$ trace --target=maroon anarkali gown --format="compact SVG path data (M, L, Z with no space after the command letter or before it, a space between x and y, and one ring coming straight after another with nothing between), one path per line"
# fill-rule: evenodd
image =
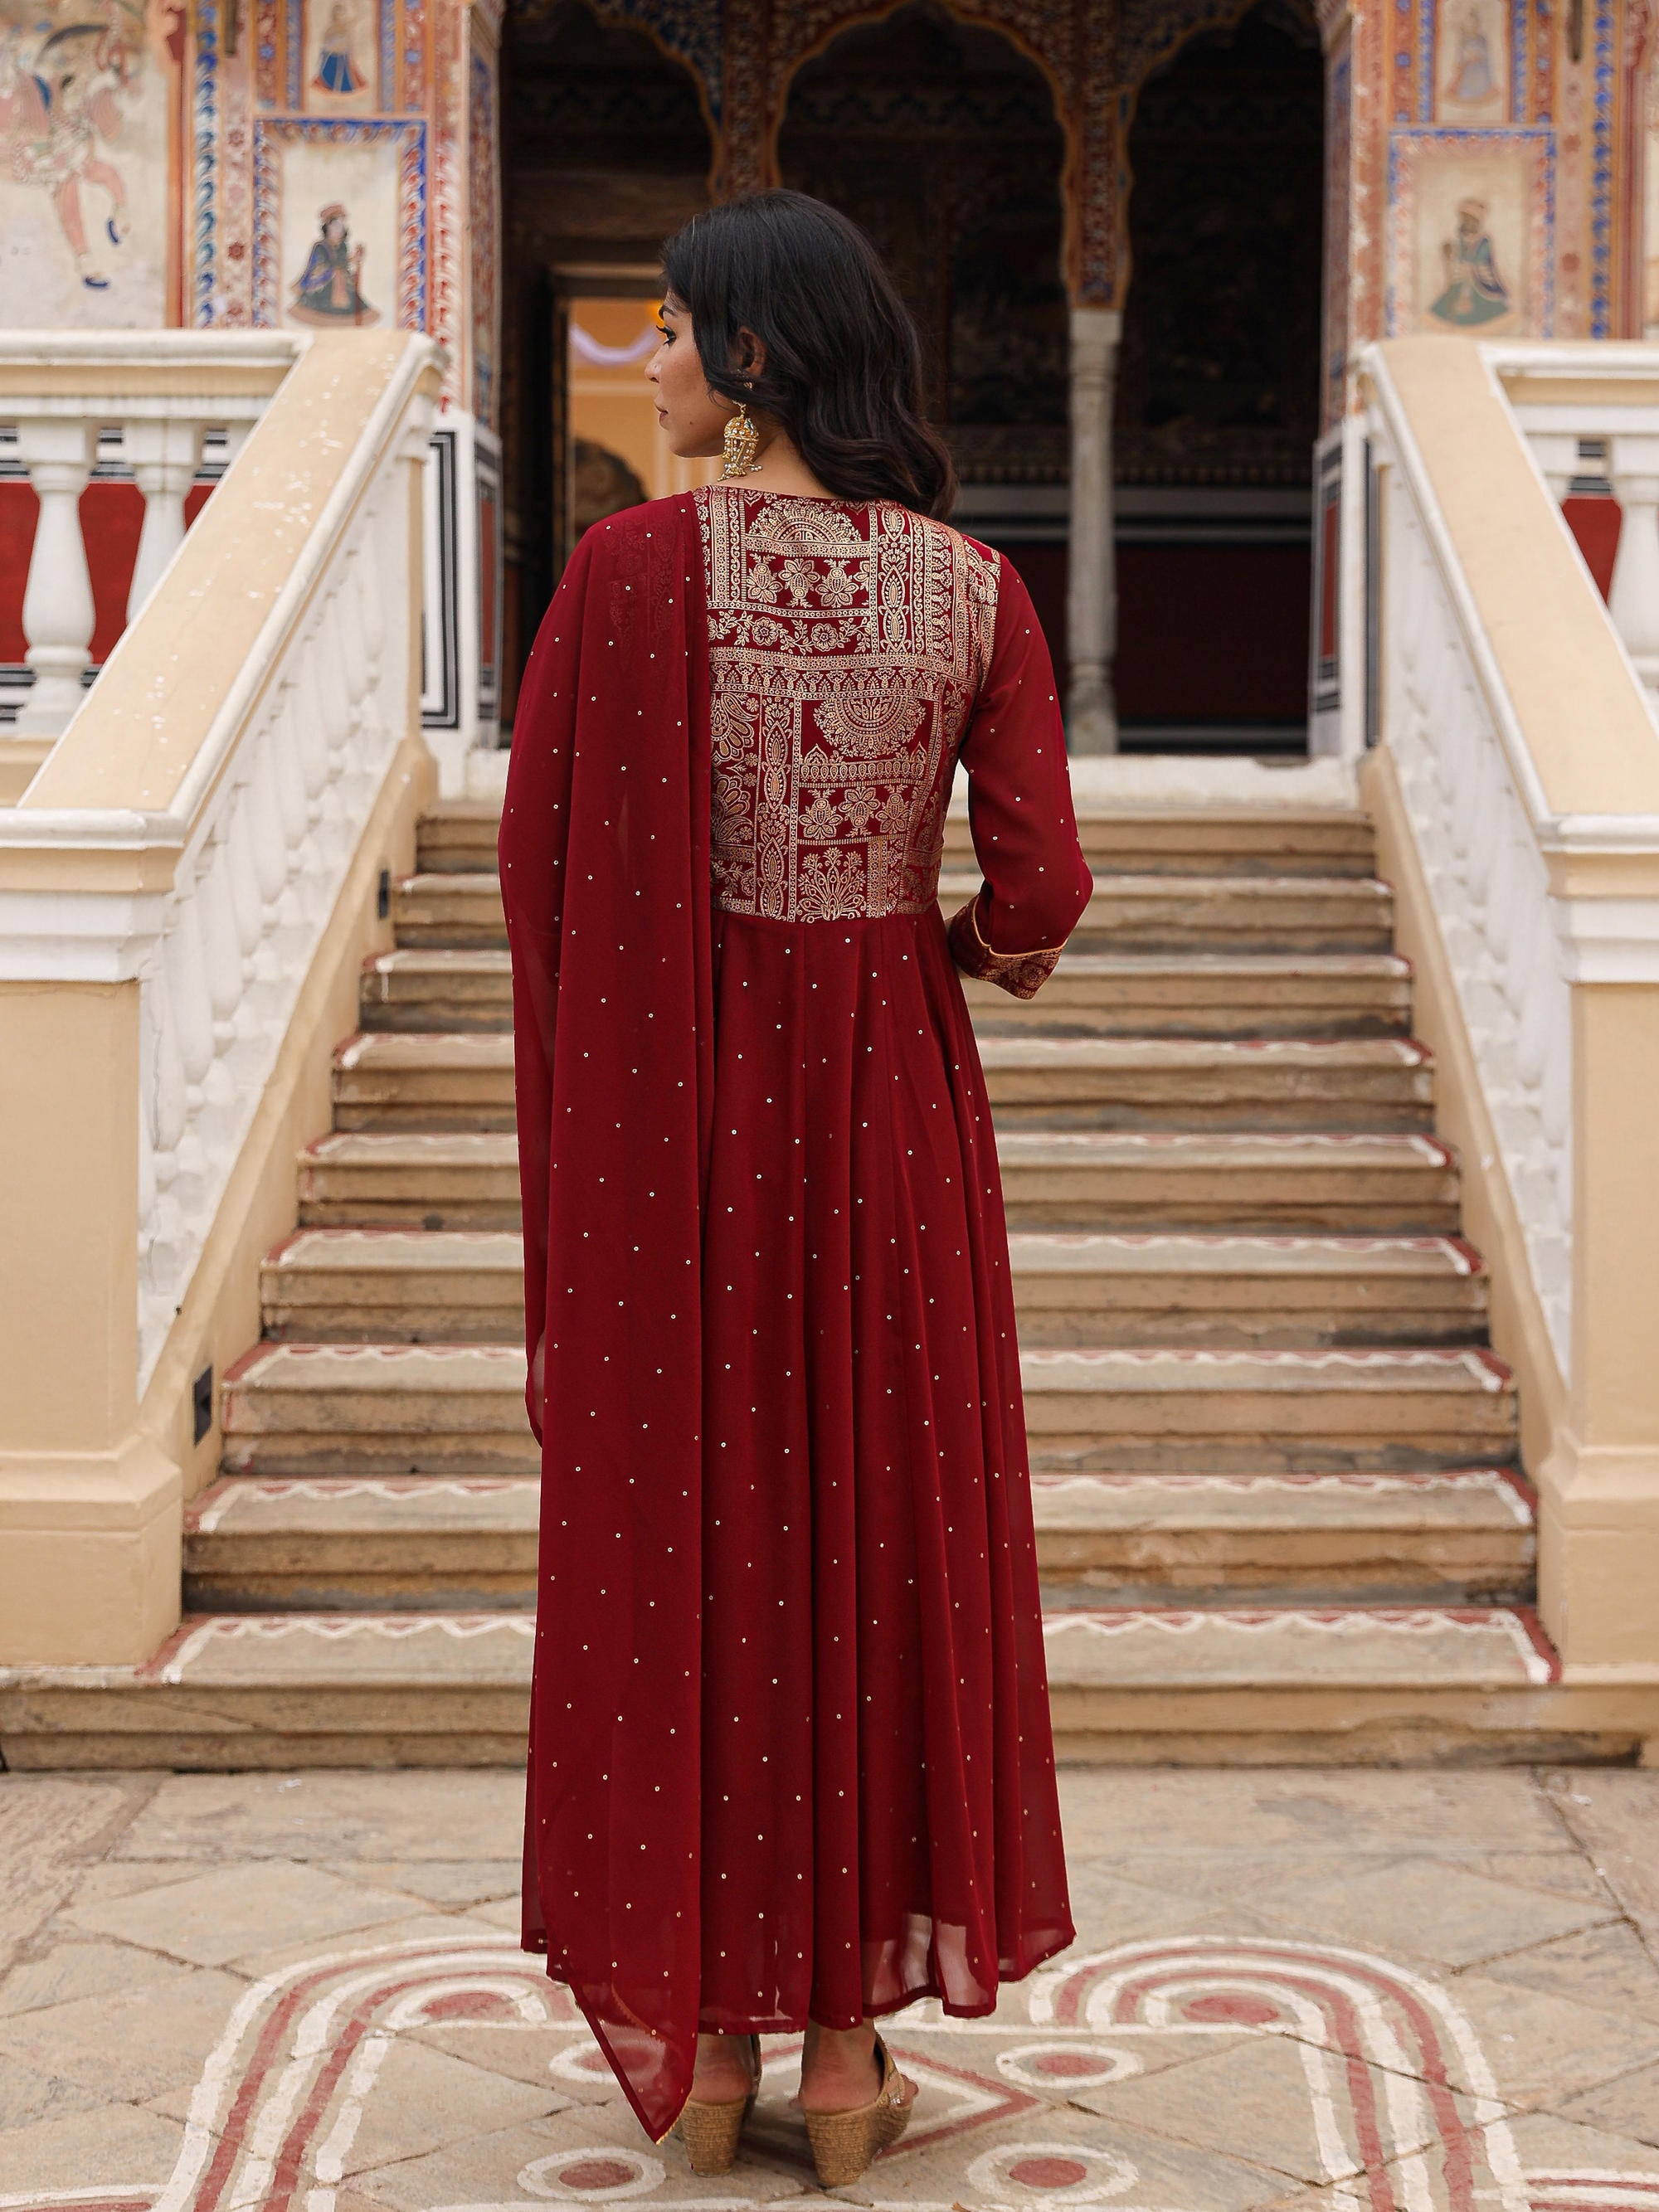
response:
M1030 995L1087 901L1049 656L1020 579L997 555L896 505L777 495L732 484L628 511L586 533L544 623L521 691L500 844L512 956L529 1349L547 1332L542 1553L526 1836L526 1940L574 1990L646 2126L660 2136L689 2090L696 2033L846 2026L928 1994L970 2015L1072 1938L1051 1745L1011 1279L991 1119L957 965ZM946 797L960 757L985 889L946 931L936 902Z

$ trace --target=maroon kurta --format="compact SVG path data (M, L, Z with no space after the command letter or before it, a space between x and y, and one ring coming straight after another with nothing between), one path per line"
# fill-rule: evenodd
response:
M846 2025L928 1993L969 2014L1069 1940L1007 1250L988 1106L953 958L1025 995L1039 983L1086 899L1049 659L1023 586L995 554L890 503L858 506L724 487L631 511L587 533L537 644L516 726L501 854L514 959L530 1346L549 1328L542 1591L532 1734L526 1936L574 1987L648 2128L662 2132L688 2088L696 2033ZM945 798L960 756L986 888L947 936L935 903Z

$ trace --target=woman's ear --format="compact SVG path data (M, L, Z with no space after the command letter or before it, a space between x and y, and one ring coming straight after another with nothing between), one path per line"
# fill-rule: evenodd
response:
M734 344L734 367L739 374L751 380L764 376L766 353L763 341L745 325L738 331Z

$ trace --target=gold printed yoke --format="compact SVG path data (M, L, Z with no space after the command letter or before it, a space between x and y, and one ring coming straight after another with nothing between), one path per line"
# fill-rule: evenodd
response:
M951 771L976 696L990 665L997 609L998 566L952 529L887 501L855 506L824 499L775 495L737 485L716 485L696 494L705 561L711 665L713 897L719 908L790 921L858 919L925 911L936 896Z

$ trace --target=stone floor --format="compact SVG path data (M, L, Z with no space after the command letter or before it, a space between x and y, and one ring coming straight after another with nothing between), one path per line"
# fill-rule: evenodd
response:
M1064 1785L1079 1942L986 2022L944 2022L927 2006L896 2022L892 2039L922 2089L911 2133L848 2197L907 2212L1101 2207L1103 2212L1419 2212L1659 2207L1659 1772L1074 1772ZM509 1775L473 1773L0 1778L0 2209L75 2205L76 2211L488 2212L553 2203L703 2212L787 2206L817 2196L791 2106L794 2045L769 2044L767 2083L742 2162L726 2179L694 2181L675 2142L652 2148L620 2100L578 2019L515 1945L519 1788Z

